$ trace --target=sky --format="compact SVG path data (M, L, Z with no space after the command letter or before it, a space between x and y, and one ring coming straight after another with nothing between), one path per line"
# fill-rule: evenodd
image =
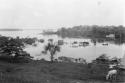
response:
M81 25L121 25L125 25L125 8L124 3L125 5L125 0L0 0L0 28L14 28L33 29L40 29L44 28L49 29L55 29L63 27L69 27Z

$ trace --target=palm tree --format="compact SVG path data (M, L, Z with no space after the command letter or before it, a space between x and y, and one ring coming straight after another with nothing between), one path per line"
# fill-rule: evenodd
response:
M50 59L52 63L54 60L54 55L58 52L60 52L60 46L58 44L54 43L52 42L54 41L49 41L47 45L45 46L44 51L45 49L44 53L46 54L48 51L50 54Z

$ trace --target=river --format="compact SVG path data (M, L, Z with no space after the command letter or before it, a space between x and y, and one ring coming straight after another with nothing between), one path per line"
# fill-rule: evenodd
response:
M39 39L44 39L45 41L45 43L37 43L37 46L36 47L32 46L27 46L25 50L29 53L31 53L29 54L35 58L33 59L37 59L46 58L44 59L49 60L49 56L45 55L44 55L40 52L43 51L43 48L47 42L48 39L53 38L54 40L55 41L60 40L58 39L65 41L63 42L67 42L68 43L62 46L61 47L61 52L57 53L55 57L56 58L60 56L64 56L76 58L82 58L86 59L87 62L90 62L95 59L102 54L106 54L110 58L115 57L122 58L124 56L125 48L125 44L119 45L114 44L109 42L108 43L107 41L108 45L102 45L102 43L97 43L95 46L91 41L91 39L81 38L63 38L56 36L58 35L53 35L47 36L40 34L42 31L43 30L24 30L22 31L0 31L0 34L4 36L16 37L18 36L22 38L27 37L34 38L32 37L37 37ZM71 43L75 41L80 42L87 41L85 42L89 42L89 45L85 47L73 47L72 48Z

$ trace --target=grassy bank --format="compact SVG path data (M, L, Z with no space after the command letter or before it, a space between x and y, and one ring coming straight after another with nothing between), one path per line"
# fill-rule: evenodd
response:
M47 61L32 61L28 63L16 63L18 64L4 62L0 62L0 83L78 83L76 82L83 83L110 83L104 79L108 71L108 66L105 64L87 64L69 63L61 63L57 62L51 63ZM124 83L125 73L122 72L122 73L118 75L117 83Z

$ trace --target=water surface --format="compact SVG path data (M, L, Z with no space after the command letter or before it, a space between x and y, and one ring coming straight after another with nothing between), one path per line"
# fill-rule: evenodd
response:
M120 45L112 44L114 43L106 42L108 43L107 47L106 45L102 45L102 43L97 43L95 46L91 41L91 39L81 38L63 38L56 36L58 35L53 35L47 36L40 34L42 31L43 30L25 30L23 31L0 31L0 34L4 36L18 37L16 36L18 36L22 38L27 37L34 38L32 37L37 37L39 39L44 39L45 41L45 43L37 43L37 47L31 46L27 46L27 48L25 50L31 54L35 59L39 59L44 58L48 60L49 60L49 56L45 55L44 55L40 52L44 49L43 48L46 44L48 40L48 39L53 38L54 40L55 41L60 40L60 39L65 41L63 42L67 42L67 44L65 44L62 46L61 47L61 52L57 53L55 57L56 58L60 56L64 56L76 58L84 58L89 62L93 60L102 54L105 54L111 58L114 57L122 58L124 54L125 50L125 46L124 44ZM80 42L87 41L85 42L89 42L89 46L83 47L72 47L72 44L71 43L75 41Z

